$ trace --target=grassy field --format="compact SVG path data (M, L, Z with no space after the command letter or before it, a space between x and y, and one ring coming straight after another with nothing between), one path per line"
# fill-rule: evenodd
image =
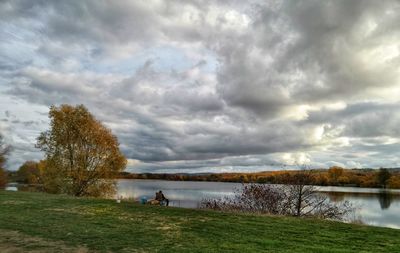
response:
M0 252L196 252L392 252L400 252L400 230L346 224L342 223L285 217L273 217L253 215L229 214L210 211L173 208L169 207L147 206L126 202L118 204L110 200L82 198L37 193L0 191Z

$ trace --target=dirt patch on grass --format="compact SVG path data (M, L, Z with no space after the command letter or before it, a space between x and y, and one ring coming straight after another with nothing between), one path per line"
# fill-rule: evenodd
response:
M70 208L51 208L45 209L46 211L57 212L67 213L71 214L86 215L96 215L96 213L88 208L84 207L74 207Z
M16 200L17 201L13 200L15 201L11 200L5 200L7 201L2 201L1 204L8 205L18 205L25 204L28 202L24 201L20 201Z
M82 214L86 214L83 211L78 208L47 208L49 209L44 209L45 211L58 212L73 214L77 214L81 215Z
M97 215L105 215L114 214L116 210L114 207L94 207L80 206L82 207L62 208L49 208L44 210L48 211L59 212L75 214L84 215L96 216Z
M15 231L5 230L0 229L0 252L5 253L22 253L26 252L33 253L51 253L55 252L78 253L86 253L93 252L84 247L74 247L68 246L64 243L60 241L52 241L37 237L28 236Z

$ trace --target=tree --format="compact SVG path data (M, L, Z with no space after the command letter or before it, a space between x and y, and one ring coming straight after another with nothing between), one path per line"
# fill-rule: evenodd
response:
M306 209L306 212L312 204L312 199L314 196L316 191L316 187L312 185L313 180L311 175L309 171L301 171L289 176L285 185L287 189L288 194L288 198L290 205L290 211L293 215L298 216L303 216Z
M349 215L354 211L349 202L345 201L340 203L329 202L328 195L319 192L316 186L312 185L314 178L310 171L300 171L292 174L285 174L286 180L286 184L279 185L259 184L245 184L241 189L237 190L234 196L221 199L206 199L201 202L201 207L215 210L263 213L303 217L314 217L323 219L342 220L349 218Z
M7 155L8 155L10 150L10 146L6 145L4 141L3 135L0 134L0 187L4 187L6 185L7 181L7 174L4 167L7 159Z
M22 165L20 166L17 172L17 181L22 183L29 184L39 184L41 180L40 181L40 176L39 163L34 161L27 161Z
M117 138L113 135L109 129L104 126L82 105L75 106L65 105L58 106L50 106L49 117L51 119L50 130L41 133L37 140L37 147L41 149L45 153L46 161L42 169L45 190L52 192L66 193L78 196L103 196L112 194L115 190L115 180L112 180L126 167L126 159L120 151Z
M0 188L6 187L4 186L6 185L8 180L7 179L8 177L6 171L2 168L0 168Z
M310 170L300 170L300 171L290 176L287 182L284 186L285 188L288 210L289 214L300 217L305 217L310 216L325 219L343 220L349 217L346 216L354 210L348 201L337 204L329 201L328 196L319 192L317 186L313 185L315 180Z
M43 185L43 189L47 192L50 193L57 193L68 192L68 187L65 187L65 182L64 184L65 179L60 174L58 169L57 168L48 166L48 164L46 160L41 160L38 165L38 169L39 167L41 181Z
M384 168L380 168L378 172L377 173L377 179L378 183L381 187L386 188L386 187L391 176L391 174L388 170Z
M344 171L344 169L340 167L336 166L332 166L334 167L329 168L328 173L331 183L335 185L337 184L339 179L342 175Z
M282 188L276 185L249 183L251 184L243 184L241 189L235 189L235 195L231 198L227 197L218 200L208 199L202 200L200 207L208 209L227 211L262 213L281 215L286 214L285 199L286 195Z
M388 187L391 188L396 189L400 189L400 176L398 173L396 176L396 174L392 176L388 181Z

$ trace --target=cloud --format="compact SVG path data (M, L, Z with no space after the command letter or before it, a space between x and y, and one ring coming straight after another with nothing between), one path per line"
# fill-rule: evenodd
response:
M16 148L9 165L14 169L25 159L37 159L42 155L33 148L36 136L48 127L47 108L54 103L84 104L119 137L121 148L130 161L128 168L134 171L205 171L266 170L286 164L306 163L322 167L338 164L351 167L368 166L398 166L399 123L400 53L399 2L389 0L378 3L374 1L262 1L127 1L123 2L107 1L56 2L19 0L0 2L0 104L4 112L0 119L0 129L8 135L8 141Z

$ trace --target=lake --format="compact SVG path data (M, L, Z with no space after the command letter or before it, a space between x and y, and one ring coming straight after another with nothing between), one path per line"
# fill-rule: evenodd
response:
M188 208L197 208L200 201L205 198L220 198L226 196L234 196L234 190L241 187L241 183L209 182L177 181L149 180L120 179L117 185L118 189L117 194L125 198L133 198L137 199L144 196L150 199L154 198L156 191L162 190L166 197L170 199L170 205L173 206ZM321 187L318 187L322 194L327 194L330 200L335 202L344 201L348 201L357 207L355 216L360 219L363 223L376 226L388 227L400 229L400 190L389 190L383 191L379 189L369 188L343 187Z

